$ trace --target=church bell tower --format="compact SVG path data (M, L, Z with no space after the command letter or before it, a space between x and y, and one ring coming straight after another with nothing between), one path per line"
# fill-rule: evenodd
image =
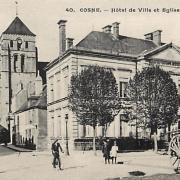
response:
M23 23L19 17L15 17L15 18L6 30L2 34L0 38L0 124L8 129L8 123L9 114L11 114L11 104L12 104L11 100L14 95L18 93L19 89L19 84L21 84L21 88L26 87L29 82L35 80L36 76L37 51L35 39L36 35L30 31L28 27Z

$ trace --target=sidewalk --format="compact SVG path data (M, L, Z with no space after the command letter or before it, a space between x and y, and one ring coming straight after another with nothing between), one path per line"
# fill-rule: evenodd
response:
M4 146L15 151L20 152L32 152L34 150L31 150L23 148L17 147L11 144L6 145L8 146Z
M157 174L170 174L174 173L173 169L170 164L168 155L162 155L156 154L151 151L140 152L122 153L118 154L117 162L122 162L122 164L104 164L104 160L100 151L97 151L97 156L94 156L92 151L87 151L83 153L82 151L76 151L69 156L65 156L63 153L61 158L64 170L60 171L52 167L52 157L50 152L46 151L44 152L35 152L21 153L20 156L17 152L13 155L4 157L0 157L1 164L0 165L0 179L7 180L53 180L57 179L70 180L101 180L117 178L128 177L130 176L129 172L136 171L144 172L146 176Z

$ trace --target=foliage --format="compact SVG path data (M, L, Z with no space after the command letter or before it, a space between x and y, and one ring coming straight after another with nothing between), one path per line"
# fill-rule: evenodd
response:
M70 107L77 117L80 123L85 125L89 125L95 128L96 125L103 126L107 125L113 121L115 116L119 113L121 106L120 99L117 86L115 77L110 69L106 69L102 67L96 66L90 66L83 70L78 74L72 76L71 81L70 93L69 97Z
M150 66L152 67L147 67L142 70L142 72L137 72L133 79L130 80L128 85L127 92L128 90L128 95L130 99L134 105L130 110L128 110L130 116L132 120L137 119L137 124L146 128L148 127L152 129L151 133L156 132L157 128L166 127L176 121L176 119L178 108L178 97L177 92L176 85L171 78L168 72L164 71L158 66Z

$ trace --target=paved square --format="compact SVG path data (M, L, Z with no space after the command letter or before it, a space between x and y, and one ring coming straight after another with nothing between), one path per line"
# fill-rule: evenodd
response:
M97 156L94 156L92 151L83 152L77 151L69 156L62 155L63 172L52 167L52 157L50 152L26 152L21 154L17 153L8 156L4 156L0 157L0 179L5 180L51 180L55 179L72 180L96 180L127 177L130 176L129 172L135 171L139 171L144 172L146 176L157 174L170 174L174 173L173 169L170 164L169 157L168 155L164 155L156 154L152 151L139 152L123 153L119 153L118 156L117 162L123 162L120 164L104 164L104 160L101 152L97 150Z

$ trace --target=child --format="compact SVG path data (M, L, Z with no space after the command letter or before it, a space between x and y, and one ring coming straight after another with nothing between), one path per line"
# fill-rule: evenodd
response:
M105 140L104 142L103 149L102 148L103 156L105 159L105 163L106 165L108 160L108 164L110 164L110 160L109 162L110 156L110 152L108 144Z
M114 145L112 146L110 154L112 159L112 165L114 160L115 160L115 165L116 163L117 156L118 146L116 145L116 141L114 141Z

